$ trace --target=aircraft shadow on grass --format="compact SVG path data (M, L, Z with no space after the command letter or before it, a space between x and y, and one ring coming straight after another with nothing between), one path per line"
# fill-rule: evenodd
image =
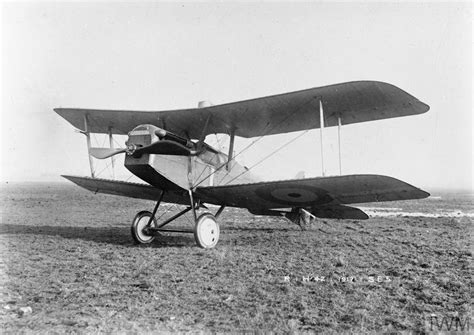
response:
M11 224L4 224L0 226L0 235L5 235L9 234L58 236L69 239L77 239L99 243L106 243L125 246L136 247L141 247L135 244L128 234L129 230L122 227L100 227L80 226L76 227L68 226L39 226ZM157 236L156 241L147 245L154 248L175 247L190 247L194 245L194 239L192 234L171 235L167 233L167 236ZM299 229L281 228L237 227L227 227L221 230L221 233L228 231L229 233L243 231L270 232L286 232Z
M129 230L122 227L91 227L83 226L79 227L63 226L38 226L10 224L4 224L0 226L0 235L15 234L26 234L39 235L58 236L69 239L77 239L99 243L106 243L125 246L136 247L141 247L135 244L128 234ZM154 248L173 247L190 247L194 245L194 240L192 234L185 235L157 236L156 241L147 245Z

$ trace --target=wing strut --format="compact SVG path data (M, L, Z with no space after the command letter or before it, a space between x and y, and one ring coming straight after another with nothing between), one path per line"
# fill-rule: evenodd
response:
M89 127L87 115L88 114L84 115L84 127L85 131L83 133L86 137L87 146L88 152L89 161L91 173L91 177L95 179L95 175L93 163L93 159L90 153L91 147L91 142L89 130Z
M322 176L325 176L324 166L324 162L323 143L323 138L324 118L324 113L321 98L319 101L320 121L320 135L321 155L321 160L322 172Z
M109 130L109 138L110 148L113 149L114 149L113 136L112 131L112 127L110 127ZM113 156L111 156L112 175L112 179L116 180L115 179L115 157Z
M235 136L235 131L236 130L232 129L230 135L230 140L228 156L228 160L226 164L226 169L229 170L230 168L230 162L232 161L233 157L234 142Z
M341 154L341 117L339 114L338 119L338 144L339 162L339 169L340 175L342 175L342 171Z

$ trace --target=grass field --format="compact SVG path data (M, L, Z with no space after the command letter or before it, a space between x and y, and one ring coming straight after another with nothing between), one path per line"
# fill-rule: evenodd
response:
M430 315L472 317L472 197L454 195L418 201L366 205L428 213L441 213L439 217L397 215L372 218L366 221L320 220L306 232L282 219L253 216L244 210L227 209L221 217L221 239L215 249L205 250L197 248L192 235L175 235L160 238L148 246L134 246L130 234L130 222L138 210L152 210L152 202L89 193L70 184L3 184L1 189L0 260L0 325L4 333L35 332L119 332L200 331L252 331L300 332L311 331L331 333L350 332L428 331ZM176 225L192 227L186 217ZM460 213L454 217L443 216L442 211Z

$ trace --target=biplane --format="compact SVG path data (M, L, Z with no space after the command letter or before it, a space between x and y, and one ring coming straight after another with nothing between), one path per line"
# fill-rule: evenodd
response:
M247 167L237 163L234 148L234 137L253 138L319 128L322 140L324 127L338 127L339 153L340 160L340 130L343 125L420 114L428 111L430 107L397 87L387 83L372 81L355 81L220 105L200 104L198 108L160 111L103 110L72 108L55 108L56 112L86 136L92 177L63 176L77 185L94 192L157 201L152 211L140 211L132 221L131 230L133 239L140 244L150 243L163 232L193 233L197 245L203 248L213 248L219 240L220 228L217 220L226 207L243 208L256 215L281 216L304 227L317 218L352 219L368 219L367 213L349 204L426 198L429 193L389 176L367 174L339 175L272 181L259 181ZM136 183L111 179L96 178L92 167L93 159L111 159L120 154L125 155L124 162L125 168L146 183ZM157 222L157 212L162 202L184 205L184 209L163 222ZM229 138L228 153L222 152L205 142L206 135L227 134ZM191 210L194 220L192 229L170 229L166 226ZM111 147L91 147L90 137L93 133L108 134ZM123 148L115 148L112 139L115 134L129 136ZM216 205L219 209L213 214L207 205Z

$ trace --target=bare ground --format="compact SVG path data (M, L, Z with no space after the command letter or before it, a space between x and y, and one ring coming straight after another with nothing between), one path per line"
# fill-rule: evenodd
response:
M197 248L192 235L176 235L160 238L149 246L135 246L130 236L130 221L138 210L152 210L153 202L92 194L67 184L3 185L1 190L0 259L0 325L5 333L33 332L56 333L195 331L254 331L355 333L429 330L429 315L472 317L472 254L471 245L472 223L470 217L440 218L409 217L375 218L363 221L321 220L305 232L281 219L254 216L243 210L227 209L221 217L221 239L215 249L204 250ZM445 208L463 210L472 209L472 199L447 197L441 201L428 200L406 203L390 203L389 206L414 208L427 211ZM177 225L192 227L186 218Z

